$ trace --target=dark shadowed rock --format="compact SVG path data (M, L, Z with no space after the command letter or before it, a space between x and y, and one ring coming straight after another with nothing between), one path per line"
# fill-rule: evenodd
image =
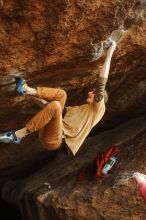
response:
M51 154L43 148L39 142L36 134L28 135L20 145L11 145L0 144L0 183L2 196L6 201L16 205L20 210L25 219L81 220L85 219L92 220L99 219L118 220L141 220L145 219L146 210L136 188L135 182L131 180L127 186L120 186L113 188L115 178L119 172L129 172L133 169L144 173L145 159L145 139L146 85L146 0L107 0L103 1L67 0L45 0L39 1L25 0L3 1L0 4L0 102L0 132L22 128L29 119L39 110L29 96L18 97L15 92L14 76L23 76L30 86L39 86L60 87L66 90L68 94L67 105L76 105L84 102L86 88L95 84L97 76L105 59L106 50L100 59L93 62L93 50L91 42L98 45L108 37L115 30L123 25L125 31L113 56L107 88L109 95L109 100L104 118L100 122L91 133L89 137L75 157L68 156L61 151L56 154ZM76 183L75 178L82 166L90 162L98 152L115 143L121 146L121 157L111 174L96 181L86 181L82 183ZM51 188L48 188L47 183L51 184Z

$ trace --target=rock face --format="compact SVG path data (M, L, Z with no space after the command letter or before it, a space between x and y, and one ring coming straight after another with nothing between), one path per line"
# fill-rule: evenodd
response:
M40 169L29 176L22 179L9 180L2 188L2 197L7 201L18 206L24 219L30 219L46 220L50 219L57 220L71 219L78 220L82 219L89 220L100 220L104 219L119 220L127 219L126 220L136 219L140 220L145 219L146 208L137 188L136 183L133 179L130 178L133 171L138 171L145 172L144 169L146 153L146 146L145 142L146 134L146 117L142 117L130 121L112 130L104 132L97 136L88 138L79 153L75 157L66 155L61 151L50 161ZM93 179L93 173L88 171L88 178L83 181L76 181L77 177L81 169L91 163L97 154L114 143L117 143L120 148L120 156L109 175Z
M134 197L136 188L131 179L130 186L113 190L111 182L116 178L116 171L126 172L132 169L140 169L136 171L144 171L144 158L134 168L132 164L137 164L138 156L143 155L144 150L146 98L146 0L112 0L98 1L72 0L44 0L40 1L24 0L7 1L3 0L0 4L0 48L1 52L0 59L0 97L1 101L0 112L0 132L19 129L39 110L32 102L31 97L18 97L15 93L14 76L24 76L30 86L38 86L61 87L67 90L68 96L67 105L76 105L84 102L84 89L94 83L105 59L106 51L98 61L92 61L93 55L93 49L91 42L99 44L106 39L115 30L123 25L125 31L118 45L113 57L107 89L109 94L109 100L104 118L90 134L95 135L106 130L113 129L123 123L143 115L142 121L133 124L129 133L128 126L120 130L118 142L128 152L132 152L133 157L123 154L121 160L110 177L101 179L97 182L92 182L74 185L75 177L82 165L90 161L98 151L95 140L93 146L93 153L85 147L91 144L88 140L84 148L86 152L81 152L77 158L68 158L62 153L49 163L51 154L44 150L37 139L37 134L32 134L22 141L21 145L0 145L0 183L2 191L2 195L5 200L17 205L26 219L68 219L86 219L90 220L99 219L144 219L144 206L138 196ZM106 135L106 145L100 138L98 144L104 148L118 141ZM53 190L44 185L45 181L53 183ZM112 202L114 211L107 211L107 205ZM113 130L112 137L117 133ZM37 218L35 214L35 209L37 209ZM127 166L125 158L129 161ZM139 152L137 156L136 146ZM64 175L60 171L64 169ZM17 182L17 178L22 179ZM127 204L127 195L129 199Z

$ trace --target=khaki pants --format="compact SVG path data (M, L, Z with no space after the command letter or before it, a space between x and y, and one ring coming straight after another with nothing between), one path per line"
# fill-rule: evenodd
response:
M62 142L62 111L64 107L66 100L67 96L65 91L61 89L48 88L44 87L38 87L37 90L37 97L40 98L44 99L49 102L46 106L31 119L26 125L27 128L30 133L34 132L39 130L39 137L40 141L43 145L43 146L49 150L54 150L60 147Z

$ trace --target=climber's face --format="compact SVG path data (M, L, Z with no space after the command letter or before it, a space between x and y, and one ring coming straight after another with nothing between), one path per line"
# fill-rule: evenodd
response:
M86 102L89 104L94 102L94 98L95 94L94 91L89 91L87 95Z

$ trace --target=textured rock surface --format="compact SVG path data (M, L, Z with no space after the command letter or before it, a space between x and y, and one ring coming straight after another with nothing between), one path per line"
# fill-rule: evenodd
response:
M104 61L105 53L101 59L92 63L92 50L91 41L97 44L104 40L110 35L112 31L123 25L126 31L123 37L119 43L113 57L107 89L109 93L109 100L105 116L92 133L92 135L97 135L98 133L107 129L111 129L128 120L145 114L146 110L146 38L146 0L116 0L110 1L92 0L88 1L82 0L45 0L39 1L27 0L2 0L0 4L0 96L1 103L0 108L0 132L15 129L21 128L38 110L29 97L17 97L14 91L14 76L19 75L25 76L28 83L32 86L44 85L45 86L58 86L67 90L68 94L68 104L76 105L83 102L84 89L90 85L95 83L97 75L101 68ZM115 177L118 168L122 171L126 165L124 155L121 159L121 167L116 167L114 176L110 178L106 185L106 179L100 180L99 185L95 183L88 184L84 183L81 187L73 185L74 175L80 167L73 169L76 164L76 158L67 159L62 155L60 159L56 159L57 163L63 163L62 168L68 166L68 170L59 186L57 178L55 181L56 190L48 194L41 185L43 181L49 181L48 177L50 164L46 165L50 158L49 153L43 149L37 139L36 133L24 139L21 145L1 145L0 152L0 185L4 187L4 183L11 179L20 179L30 175L29 186L22 180L22 184L14 190L8 183L7 188L9 195L4 193L6 200L10 200L15 203L15 196L17 205L25 212L25 206L30 204L38 207L38 211L41 219L41 215L56 215L56 219L86 219L87 212L90 207L98 213L95 219L118 219L116 213L110 212L105 216L106 202L113 202L119 211L117 213L125 218L125 205L120 205L121 199L120 188L116 195L119 195L118 199L114 197L114 192L110 187L109 200L106 195L102 204L100 204L101 196L94 199L94 190L96 191L103 185L100 194L104 191L104 183L108 188ZM136 148L138 144L139 153L143 154L142 143L145 147L143 135L138 138L131 141L129 151L133 151L133 158L130 157L129 165L132 169L133 163L137 164ZM138 203L137 208L132 217L136 219L143 219L144 207L139 198L137 204L133 197L126 210L133 210ZM80 198L87 201L80 211L77 211L79 197L76 195L75 190L79 190L82 195L85 189L85 198ZM124 130L121 130L121 143L126 142L131 136L130 132L122 136ZM96 151L90 152L85 146L87 161L91 161ZM69 201L67 200L68 196L74 201L74 205L70 203L69 210L65 208ZM82 166L86 161L80 155L77 161ZM129 188L124 189L126 197L132 189L132 184ZM96 210L93 204L97 198L100 205ZM131 130L136 130L136 134L141 132L141 126L137 131L135 123ZM43 201L50 201L53 206L53 212L49 211L51 206L49 202L47 204ZM40 169L35 178L30 174ZM143 159L138 167L141 171L144 163ZM20 196L21 200L15 195L19 192L22 192ZM56 164L52 161L52 169L54 170ZM112 141L107 140L106 145L108 146ZM92 217L87 219L94 219L94 211ZM57 170L57 177L61 170ZM37 184L33 184L33 177ZM35 197L35 204L33 204L33 197ZM92 206L90 206L91 200L93 201ZM38 192L39 197L35 196ZM64 183L67 188L63 187ZM14 181L14 185L18 183ZM69 188L69 184L73 188ZM145 129L143 124L142 128Z
M128 122L110 131L105 132L95 137L89 138L82 149L76 157L68 156L60 152L58 154L54 160L47 163L43 168L22 180L12 180L6 183L2 190L2 197L7 201L18 206L25 220L26 219L32 219L45 220L49 219L58 220L72 220L70 219L78 220L82 219L87 220L100 220L105 219L110 220L128 220L135 219L140 220L145 219L146 207L137 189L136 182L132 179L127 180L126 178L134 171L146 172L144 169L146 153L146 146L145 142L146 134L146 117L141 117ZM91 162L97 153L114 143L117 143L120 148L120 156L116 164L108 175L92 180L91 175L89 175L89 180L78 182L76 179L80 169Z

